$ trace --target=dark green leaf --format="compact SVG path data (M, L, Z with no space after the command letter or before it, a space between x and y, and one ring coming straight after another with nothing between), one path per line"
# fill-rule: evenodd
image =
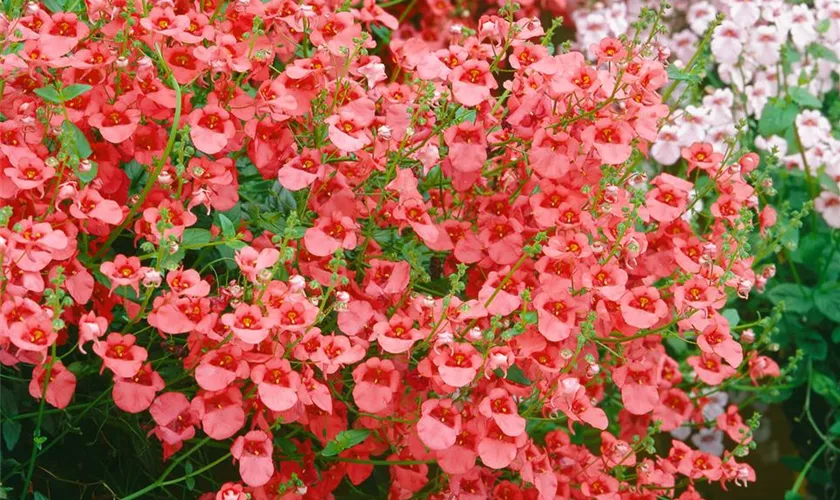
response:
M836 436L840 436L840 420L838 420L833 423L833 424L828 430L828 434Z
M721 312L722 316L728 320L730 327L736 327L740 321L740 317L738 311L734 309L726 309Z
M840 186L837 181L824 172L820 173L818 178L821 187L825 190L832 192L832 193L840 195Z
M96 178L98 170L98 164L95 162L90 162L90 168L84 172L80 169L76 169L76 175L83 183L87 184L91 182Z
M794 102L804 107L809 107L818 109L822 107L822 102L805 88L801 87L793 87L788 90L788 93Z
M833 343L840 343L840 326L838 326L833 329L831 336L831 339Z
M66 87L61 90L61 96L64 102L69 101L87 92L92 89L92 86L85 84L73 84Z
M34 496L34 500L51 500L47 496L41 493L36 491L33 496Z
M6 387L0 387L0 410L5 417L10 417L18 414L18 410L15 397L12 391Z
M790 490L789 490L787 491L786 491L784 496L784 500L802 500L802 496L798 493L794 491Z
M519 384L524 385L529 385L533 383L526 377L524 373L519 366L513 364L507 371L506 379Z
M18 442L20 437L22 426L17 420L5 419L2 424L2 437L7 449L11 452Z
M834 322L840 323L840 289L838 289L829 291L817 290L814 297L816 306L819 311Z
M185 480L185 484L188 490L191 491L195 488L195 481L194 477L189 477ZM185 466L185 471L187 475L191 474L194 470L191 462L187 462Z
M454 124L456 125L466 121L475 122L476 116L476 110L468 108L460 108L455 112L455 117Z
M325 446L321 453L321 455L326 457L338 455L340 453L363 442L369 435L371 431L358 429L339 432L337 436Z
M810 289L806 287L790 283L782 283L772 288L767 294L768 299L774 304L785 303L786 311L803 314L807 313L813 306L813 301L810 295Z
M814 360L819 361L825 360L828 352L828 345L824 338L817 332L809 330L804 330L797 333L795 337L797 345L801 348L803 352Z
M830 377L822 373L816 372L812 376L811 387L816 393L826 398L832 406L840 406L840 388L838 388L838 384Z
M89 157L92 153L92 150L88 141L83 132L74 124L68 120L65 120L62 125L63 129L68 133L80 158L84 159Z
M39 96L45 100L55 104L60 104L62 101L60 96L58 92L54 88L50 87L34 88L34 92Z
M685 71L679 68L674 65L669 65L667 68L667 73L669 80L674 81L685 81L690 83L695 84L700 82L700 78L696 75Z
M798 113L798 106L794 103L782 100L776 98L769 101L763 109L758 128L760 134L764 136L777 135L784 136L786 131L791 127Z
M198 245L204 245L208 243L212 240L212 235L209 230L198 228L189 228L183 231L182 245L189 245L193 246Z
M229 240L234 239L236 235L236 230L232 222L228 217L221 213L218 214L220 229L221 227L223 237Z
M807 48L807 52L816 58L823 59L832 62L836 63L840 63L840 59L835 52L831 49L821 44L813 43Z
M66 0L43 0L43 4L53 13L58 12L62 12L65 10Z

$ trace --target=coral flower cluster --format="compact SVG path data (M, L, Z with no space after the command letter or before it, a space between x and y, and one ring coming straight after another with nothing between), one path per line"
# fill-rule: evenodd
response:
M723 308L764 284L769 273L755 268L746 234L774 223L750 182L759 157L699 139L674 150L688 172L644 172L640 165L671 111L661 96L669 82L662 55L650 41L660 17L649 11L649 26L632 36L596 40L585 54L552 45L553 31L533 16L535 5L496 8L472 22L450 1L420 2L439 24L410 15L412 6L276 0L121 2L90 0L77 12L56 12L30 1L18 15L0 20L3 46L17 48L0 56L0 167L2 302L0 309L0 362L31 378L30 394L61 410L93 378L113 379L112 401L123 412L142 414L167 461L214 440L225 444L241 478L205 495L209 499L328 498L349 485L389 498L690 499L756 478L742 458L751 448L753 426L736 405L722 406L716 393L779 376L777 364L759 352L760 338L730 322ZM726 451L715 453L667 434L715 428L727 433ZM70 363L96 365L96 372L74 370Z

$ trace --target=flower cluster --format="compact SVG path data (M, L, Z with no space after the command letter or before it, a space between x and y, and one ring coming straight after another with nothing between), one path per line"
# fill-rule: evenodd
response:
M87 1L85 14L53 11L30 1L20 15L3 21L0 143L2 302L0 318L0 362L31 375L30 395L61 410L85 384L67 360L98 364L100 375L113 379L112 402L125 413L145 413L165 458L176 460L213 440L226 442L242 481L222 485L206 499L325 498L347 483L395 498L621 498L701 498L696 488L705 483L746 485L756 475L741 459L752 448L753 420L745 421L735 405L724 408L715 393L780 375L776 362L758 352L756 334L731 323L724 311L729 298L746 297L770 275L754 268L748 237L754 225L774 225L751 182L760 159L706 133L702 113L685 112L675 123L661 93L668 83L664 54L646 33L658 33L662 11L646 10L633 36L600 38L584 53L554 48L532 5L504 6L468 23L451 21L465 12L446 1L423 3L447 23L403 22L412 7L389 12L370 0L357 5L279 0L119 2ZM678 441L657 442L659 432L716 428L729 435L728 449L717 454ZM683 161L687 171L646 175L639 166L646 155ZM725 137L735 120L727 105L713 115ZM385 486L373 478L375 466L385 468L391 479ZM163 484L163 479L126 498L135 498Z

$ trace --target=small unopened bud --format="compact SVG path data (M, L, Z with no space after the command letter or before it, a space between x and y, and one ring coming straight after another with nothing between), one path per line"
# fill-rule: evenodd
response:
M142 282L143 285L150 288L153 287L155 288L160 286L162 282L162 278L161 273L155 270L151 269L145 272Z
M40 7L38 3L33 1L29 1L26 5L26 14L29 15L35 15L40 11Z
M574 352L570 349L566 348L566 349L561 350L560 355L564 360L570 360L574 356Z
M572 395L576 393L581 386L580 382L576 377L571 377L562 380L561 385L561 390L564 394L568 395Z
M755 340L755 334L753 330L751 329L746 329L741 335L741 339L744 343L748 344L752 344Z
M743 299L747 299L751 290L753 286L751 282L742 278L738 283L737 288L737 293L739 297Z
M174 180L170 172L165 171L160 173L158 177L158 181L161 185L166 186L172 184Z
M291 277L289 281L290 287L290 291L295 292L299 292L303 290L306 285L306 281L304 277L299 275L296 275Z
M90 172L93 166L91 161L87 159L84 159L80 161L78 169L81 172L86 173Z
M587 375L591 377L593 377L597 375L600 371L600 366L597 364L592 364L588 366L587 371Z
M58 167L59 166L59 162L56 157L50 156L45 160L45 164L46 166L54 169Z
M762 276L767 279L769 279L773 278L776 274L776 269L775 265L771 264L764 268L762 272Z
M472 327L467 334L467 335L470 340L475 341L480 340L482 337L482 333L481 329L477 327Z
M392 128L386 125L381 125L377 130L378 135L384 139L391 139L392 135Z
M115 60L115 64L118 68L123 69L127 67L129 63L129 59L124 56L120 56Z
M151 67L153 66L153 62L151 58L144 56L145 57L141 57L138 61L138 66L142 68L146 68Z
M273 270L270 268L267 268L260 270L257 277L262 282L266 282L270 280L272 278L273 274Z
M168 245L168 250L170 254L174 254L178 252L180 246L178 242L174 240L170 240L169 244Z
M435 301L433 297L429 296L424 296L422 302L423 306L427 308L431 308L435 305Z
M703 246L703 255L710 257L714 256L717 250L717 248L715 244L711 242L706 242Z
M349 303L350 299L350 296L348 292L344 291L340 291L336 292L336 300L340 303L345 304Z

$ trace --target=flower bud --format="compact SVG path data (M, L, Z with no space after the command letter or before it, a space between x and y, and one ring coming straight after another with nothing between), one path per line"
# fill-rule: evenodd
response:
M751 329L746 329L741 335L741 339L744 343L748 344L752 344L755 340L755 334L753 330Z
M568 395L572 395L576 393L581 386L579 379L574 377L570 377L562 380L561 385L561 390L563 394Z
M173 183L174 180L170 172L165 171L160 173L158 177L158 183L159 183L164 186L167 186Z
M336 292L336 300L340 303L345 304L349 303L350 299L350 296L348 292L344 291L340 291Z
M153 287L155 288L160 286L162 282L162 278L161 273L153 269L150 269L145 272L142 282L143 286L151 288Z
M306 281L304 277L299 275L296 275L291 277L289 281L290 287L290 291L295 293L303 290L306 285Z
M29 15L35 15L40 11L40 7L38 3L33 1L29 1L26 5L26 14Z
M391 139L392 135L392 128L386 125L381 125L377 130L378 135L384 139L389 140L387 139Z
M477 327L472 327L467 334L468 338L473 341L477 341L481 339L482 337L482 333L481 329Z
M78 170L81 172L86 173L90 172L93 166L91 161L87 159L82 159L79 164Z

